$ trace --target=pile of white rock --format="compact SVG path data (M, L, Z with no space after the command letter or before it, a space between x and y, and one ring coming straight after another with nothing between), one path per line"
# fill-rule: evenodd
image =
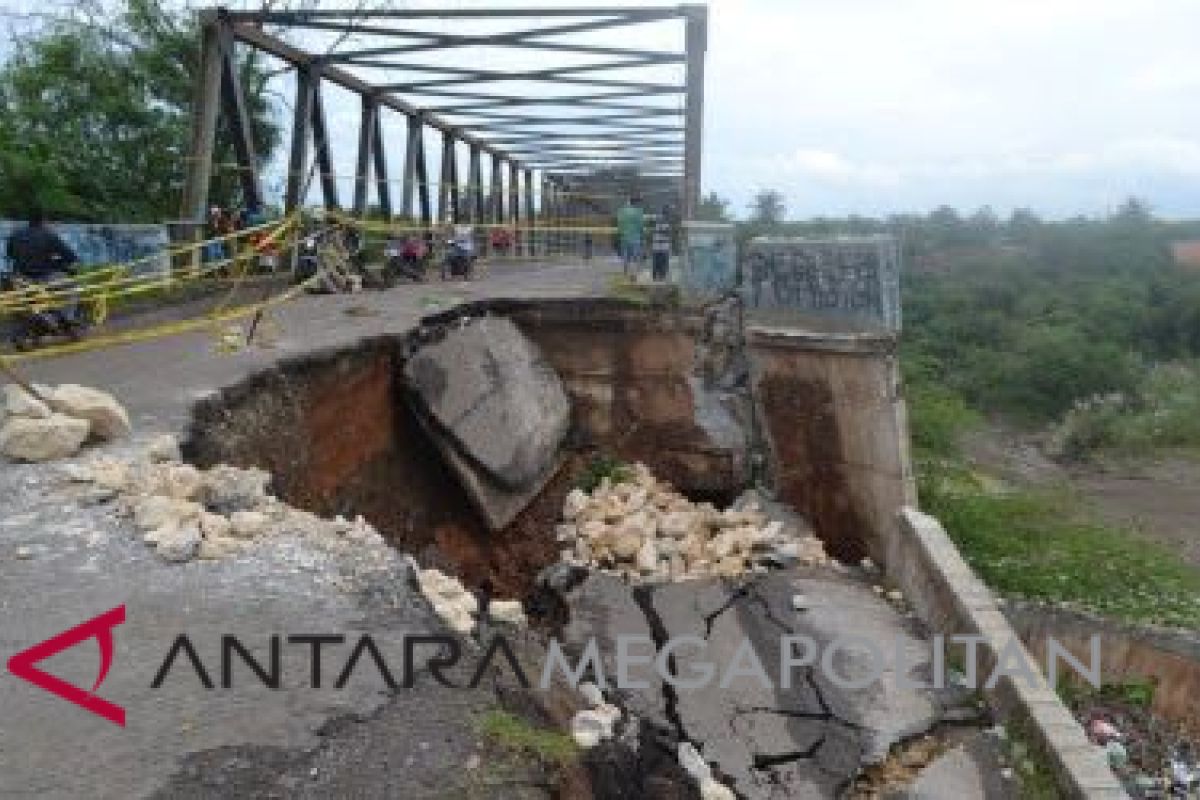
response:
M589 749L596 746L602 742L613 738L616 732L615 727L622 715L620 708L607 702L598 686L592 683L584 682L578 688L588 707L577 712L572 719L571 726L572 739L582 748Z
M729 509L717 510L710 502L693 503L668 484L655 478L644 464L633 464L629 478L615 483L605 476L591 494L575 488L564 500L563 521L557 528L557 539L568 548L560 554L563 561L617 574L636 582L667 582L714 576L734 578L749 572L776 566L827 566L830 562L819 539L783 520L770 520L755 496L743 497Z
M471 635L475 629L479 612L479 603L475 595L468 590L458 578L432 568L417 571L416 576L418 586L439 618L453 631L464 636ZM487 607L487 616L491 622L514 627L525 626L527 620L521 601L491 599Z
M0 410L0 453L14 461L41 462L65 458L76 454L87 441L109 441L128 435L131 429L127 412L111 395L99 390L73 384L65 384L55 387L36 385L32 386L35 396L14 383L3 386L3 406Z
M168 434L153 439L137 456L126 459L104 454L85 462L64 465L63 472L71 482L90 485L95 500L114 500L120 512L131 519L144 540L165 561L180 563L196 558L209 560L235 556L259 540L294 533L330 552L354 553L357 558L373 553L383 559L390 549L380 534L361 517L351 522L339 517L329 521L289 506L267 493L270 474L260 469L219 465L203 470L181 461L177 442Z

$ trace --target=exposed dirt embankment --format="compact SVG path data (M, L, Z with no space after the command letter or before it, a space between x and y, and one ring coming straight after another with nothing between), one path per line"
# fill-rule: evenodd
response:
M185 454L200 466L221 462L267 469L275 478L274 492L289 503L325 515L365 516L386 536L426 564L451 568L477 589L490 587L508 596L525 595L538 569L559 559L553 528L563 499L583 461L597 453L644 465L689 497L727 503L749 485L755 471L809 519L830 552L848 560L872 552L910 492L903 425L891 354L874 343L825 342L819 336L750 338L742 353L741 328L697 311L595 300L474 304L426 319L419 330L289 360L205 400L197 407ZM402 372L409 355L449 326L487 314L508 316L538 347L561 379L572 405L565 466L514 522L490 534L414 413Z
M186 450L189 459L203 465L221 462L266 468L275 478L274 492L289 503L325 515L365 516L401 548L414 554L422 563L451 569L470 585L510 596L527 593L537 572L560 557L553 531L565 496L588 455L600 452L627 460L641 460L689 493L733 498L746 485L745 450L722 445L698 422L691 384L694 318L617 304L548 303L469 307L449 316L431 318L425 328L407 335L363 341L358 347L293 359L214 396L198 406ZM402 378L404 360L444 324L489 312L507 312L542 349L568 389L573 410L568 459L533 502L505 529L490 534L414 413Z

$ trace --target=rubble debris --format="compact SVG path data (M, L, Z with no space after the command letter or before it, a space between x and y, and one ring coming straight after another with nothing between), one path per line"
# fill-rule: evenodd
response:
M127 436L131 431L131 425L127 412L111 394L96 389L75 384L63 384L52 389L45 395L50 406L53 410L71 417L87 420L90 424L90 436L101 441L110 441Z
M473 632L478 611L478 601L463 585L457 577L447 575L436 569L424 569L417 573L417 583L422 593L429 601L438 617L452 630L460 635L467 636Z
M711 768L691 742L681 741L677 750L679 763L684 770L699 784L711 779L712 775Z
M159 434L150 439L144 449L144 454L147 460L155 463L178 462L182 460L181 450L177 438L170 434Z
M0 452L13 461L40 462L55 460L72 456L80 449L88 437L89 425L87 421L56 413L43 417L25 417L9 413L0 432Z
M621 716L621 710L615 705L602 702L597 705L577 712L571 720L571 736L581 748L589 749L615 736L615 727Z
M107 441L127 435L131 431L127 413L111 395L98 390L72 384L65 384L58 387L34 386L43 401L16 384L6 384L3 390L4 405L0 417L0 454L17 461L40 462L62 459L74 455L89 439Z
M514 627L523 627L528 623L521 600L491 600L488 606L488 615L490 620L497 623Z
M641 463L631 466L628 477L616 482L605 476L591 493L576 488L564 499L563 522L555 531L559 539L570 547L563 553L566 561L622 575L633 582L656 583L715 576L736 578L764 567L829 565L829 560L819 539L792 523L772 519L750 498L721 511L708 502L694 503L657 478Z
M327 520L283 504L266 492L271 476L261 469L217 465L205 471L172 459L177 447L172 437L158 437L137 456L126 460L103 454L81 463L68 463L61 468L67 480L111 493L119 512L130 518L144 540L166 562L181 563L197 559L208 561L237 556L259 542L287 534L296 535L329 554L351 554L362 563L383 563L393 552L381 535L361 517L351 523L343 519Z
M1200 766L1197 762L1194 743L1180 736L1187 735L1156 717L1145 705L1122 699L1117 694L1100 692L1093 695L1083 695L1075 700L1075 712L1091 742L1099 748L1131 798L1200 798Z

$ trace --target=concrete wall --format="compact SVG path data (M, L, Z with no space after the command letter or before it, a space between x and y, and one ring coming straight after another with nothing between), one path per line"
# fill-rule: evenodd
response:
M119 264L165 252L170 243L166 226L151 224L107 225L95 224L55 223L50 226L75 252L81 263L91 265ZM164 254L138 265L137 272L163 271L170 267ZM13 232L24 226L24 222L9 220L0 220L0 244Z
M748 485L750 476L747 455L749 426L744 422L736 431L706 425L704 399L693 376L699 320L694 314L663 309L648 309L615 302L593 301L530 305L512 310L511 316L524 333L536 342L562 379L573 404L573 445L594 448L629 461L643 461L658 475L689 494L731 498Z
M1001 653L1021 652L1027 664L1035 663L1000 610L991 593L973 572L936 519L912 509L903 509L886 543L884 565L889 579L898 585L923 623L943 635L969 635L979 637L977 660L982 675L991 676ZM1103 751L1089 742L1082 728L1040 674L1031 682L1007 673L990 689L985 690L990 704L1001 711L1006 722L1023 726L1054 768L1063 797L1098 800L1123 798L1127 796L1108 766Z
M1157 714L1190 730L1193 736L1200 736L1200 640L1200 634L1136 626L1073 610L1032 603L1009 601L1004 608L1004 613L1028 648L1045 664L1046 639L1052 638L1068 649L1085 664L1090 663L1090 637L1097 633L1101 639L1101 669L1105 683L1134 679L1151 680L1157 685L1152 709Z
M833 555L844 560L857 560L866 554L881 562L885 544L895 529L897 511L916 502L904 402L900 392L894 337L883 335L843 334L750 327L747 342L755 399L768 450L773 484L780 498L806 515Z

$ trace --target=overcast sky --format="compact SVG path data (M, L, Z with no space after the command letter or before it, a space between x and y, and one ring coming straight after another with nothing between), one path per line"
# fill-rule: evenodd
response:
M759 188L782 190L792 215L882 214L928 210L944 202L969 211L987 203L1002 213L1023 205L1049 216L1105 213L1131 194L1143 197L1163 216L1200 216L1200 0L715 0L711 1L705 113L704 188L730 198L739 214ZM435 5L471 6L473 1L443 2Z
M967 209L989 204L1001 211L1024 205L1051 216L1103 213L1131 193L1146 198L1164 216L1200 214L1200 1L1186 0L715 0L711 5L705 186L744 203L757 187L774 187L786 194L790 211L799 215L923 211L944 203Z

